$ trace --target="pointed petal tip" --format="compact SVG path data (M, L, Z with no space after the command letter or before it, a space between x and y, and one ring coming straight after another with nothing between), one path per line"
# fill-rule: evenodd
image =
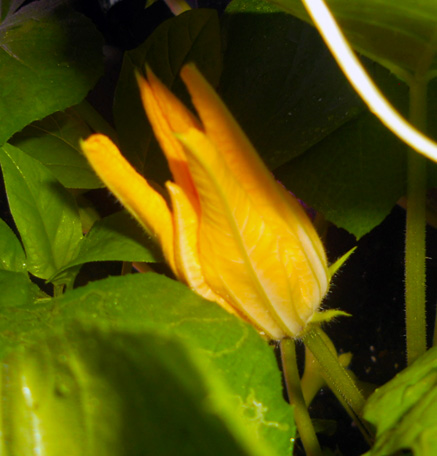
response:
M97 153L101 153L104 150L106 154L107 150L111 153L114 149L115 145L110 138L102 134L95 133L85 139L80 139L79 144L81 149L87 157L88 156L93 155Z
M187 85L191 82L200 79L205 80L205 79L202 74L197 67L195 63L191 62L186 64L181 68L180 75L185 84L187 84Z
M145 65L144 73L137 69L135 71L135 77L139 88L141 93L147 90L153 92L158 87L159 89L163 85L159 79L148 64Z

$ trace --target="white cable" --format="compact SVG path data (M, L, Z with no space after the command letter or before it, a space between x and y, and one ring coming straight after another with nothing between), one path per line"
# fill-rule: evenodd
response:
M395 134L411 147L432 160L437 162L437 144L424 135L403 118L392 106L373 82L359 61L323 0L302 0L314 23L349 81L373 113Z

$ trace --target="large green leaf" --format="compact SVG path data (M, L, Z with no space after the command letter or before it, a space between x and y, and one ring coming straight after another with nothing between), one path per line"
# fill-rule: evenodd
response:
M153 134L142 106L134 72L136 68L142 70L146 64L150 65L159 78L168 86L172 88L178 93L183 92L182 83L178 77L179 72L183 65L189 62L195 62L198 67L211 82L215 85L218 81L221 69L221 50L218 19L215 11L204 9L190 11L166 21L158 27L150 37L139 47L126 53L124 59L116 91L114 105L114 117L120 141L122 151L137 169L156 180L163 180L166 176L166 163L156 144L151 145ZM152 156L147 158L147 163L145 167L146 155L150 152Z
M29 272L42 279L48 279L72 259L76 247L82 236L80 219L74 199L45 166L12 145L6 144L0 148L0 158L10 209L24 245L27 257L27 265Z
M207 370L201 357L186 344L155 332L106 329L88 325L83 328L77 325L66 333L60 331L17 353L13 354L3 361L2 404L2 444L5 454L18 455L43 454L47 456L64 455L126 456L148 454L156 456L175 454L182 456L210 455L251 456L271 455L234 414L235 407L231 393L214 373L211 365Z
M389 133L381 123L370 113L365 113L355 120L345 125L316 145L304 154L276 170L275 175L288 188L313 208L323 213L326 218L359 238L381 223L405 191L406 175L406 149L398 139Z
M42 0L26 6L14 12L18 2L13 2L12 7L0 25L0 144L4 143L10 136L31 122L42 118L54 112L80 102L94 85L102 70L101 46L102 40L92 23L88 19L66 7L60 1Z
M80 242L77 253L70 263L63 268L64 269L90 262L103 261L153 262L159 261L163 261L162 255L156 241L146 234L144 230L132 216L126 211L120 211L120 212L104 218L96 222L88 234Z
M228 7L222 23L222 29L225 39L224 67L219 88L220 94L269 167L273 169L301 154L342 125L354 118L365 108L348 83L316 31L309 25L271 6L262 0L233 0Z
M34 122L15 135L9 142L46 165L64 186L70 188L82 188L89 189L101 187L101 181L90 167L79 146L79 141L89 136L92 132L88 126L78 115L73 108L62 112L58 112L40 121Z
M437 3L433 0L401 0L397 1L389 0L326 0L327 4L333 13L350 42L357 51L378 62L401 76L405 72L412 73L437 72ZM288 12L306 21L310 20L300 0L271 0L276 4Z
M236 409L235 413L241 417L250 428L254 441L266 441L272 448L272 454L290 455L291 439L294 435L293 412L283 399L280 375L272 349L259 336L252 327L221 309L216 304L203 300L183 285L159 275L148 273L109 278L66 293L60 298L47 303L42 303L14 311L5 308L4 319L0 321L0 349L2 353L10 352L18 345L25 346L33 342L38 335L74 320L105 322L108 331L116 333L120 328L128 328L132 331L154 330L180 337L197 350L204 361L207 369L211 365L211 375L220 375L231 392Z
M437 453L437 347L433 347L413 364L375 392L369 399L364 412L364 418L377 427L377 436L375 444L367 456L383 456L397 454L403 450L412 449L414 456L428 456Z

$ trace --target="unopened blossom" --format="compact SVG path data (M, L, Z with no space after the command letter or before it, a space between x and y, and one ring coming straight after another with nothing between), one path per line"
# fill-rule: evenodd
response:
M177 278L206 299L217 303L248 321L269 337L275 339L299 336L317 311L329 285L326 256L321 241L301 205L282 185L276 182L259 157L250 142L216 93L193 65L186 65L180 73L191 95L198 117L194 116L151 72L147 71L147 79L138 76L139 89L145 109L157 139L166 157L174 180L166 183L169 202L148 183L123 157L109 138L99 134L91 136L81 145L92 166L105 184L144 227L160 243L166 260Z

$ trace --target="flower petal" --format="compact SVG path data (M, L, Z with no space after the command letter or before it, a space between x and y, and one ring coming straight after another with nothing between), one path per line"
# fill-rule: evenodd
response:
M206 281L215 292L231 303L253 323L274 338L280 338L286 335L299 335L313 311L309 312L310 305L306 300L302 303L302 287L307 287L302 282L313 276L308 270L307 261L296 237L289 238L286 232L283 237L278 237L261 215L236 178L232 174L222 156L205 135L197 130L191 129L188 133L178 136L185 146L185 152L190 170L198 192L201 208L199 235L199 251L200 261ZM290 274L290 265L295 265ZM314 278L310 282L314 287ZM320 300L314 306L320 305Z
M152 236L156 237L161 245L165 256L170 266L174 269L173 232L173 224L170 211L164 198L150 186L144 178L129 164L109 138L103 135L96 134L81 143L82 149L91 165L103 182L109 189Z
M178 185L167 181L166 186L169 192L171 199L173 212L175 235L175 263L178 279L186 283L194 291L203 297L208 300L217 302L230 313L236 313L234 308L215 293L206 282L201 267L199 260L198 245L198 230L199 224L198 215L194 210L184 192Z
M237 179L266 221L278 235L286 231L291 235L297 236L308 261L308 266L313 269L319 285L319 295L323 296L326 292L328 285L327 260L322 244L311 223L297 201L277 183L260 158L250 142L227 108L212 88L193 65L186 65L182 70L181 75L192 97L193 103L197 110L203 125L204 130L209 139L220 152L231 172Z
M144 108L154 131L156 137L168 161L169 167L175 181L184 191L188 195L191 202L196 205L196 192L188 170L184 153L183 148L172 133L182 133L186 131L190 128L200 128L198 121L192 114L156 77L150 69L147 69L147 80L137 74L137 79Z

